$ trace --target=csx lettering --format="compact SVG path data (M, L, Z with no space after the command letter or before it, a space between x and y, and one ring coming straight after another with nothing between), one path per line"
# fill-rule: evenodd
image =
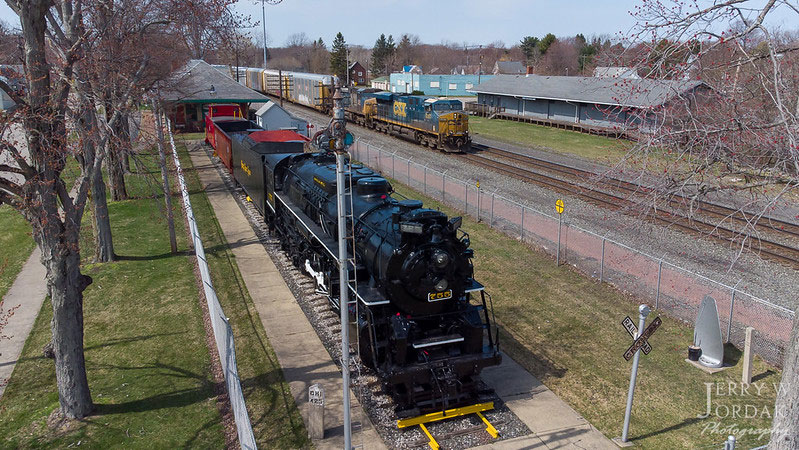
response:
M406 117L406 113L405 108L406 108L406 104L402 102L394 102L393 107L394 114L398 116L405 117Z
M252 176L250 168L246 165L244 161L242 160L240 164L243 171L249 176Z

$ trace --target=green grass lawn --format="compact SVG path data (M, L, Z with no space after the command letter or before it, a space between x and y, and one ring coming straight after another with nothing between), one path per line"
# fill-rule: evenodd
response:
M234 331L237 353L239 375L257 442L263 448L301 448L310 446L304 424L280 368L252 300L245 286L233 254L228 247L213 210L204 192L200 191L200 184L184 146L179 144L181 160L186 175L193 208L205 249L215 289Z
M575 155L591 160L607 164L614 163L621 159L626 151L632 144L628 141L615 139L527 123L496 119L491 119L475 116L469 116L470 132L476 135L503 142L540 149L562 154Z
M42 357L41 348L50 338L51 304L46 300L0 403L0 448L65 447L87 446L91 448L220 448L225 446L222 421L216 403L194 269L194 256L188 252L179 194L174 197L179 254L170 254L163 208L163 196L152 196L158 183L159 172L128 176L128 191L136 200L109 203L118 263L88 264L92 254L91 217L87 217L82 229L83 271L94 279L84 294L85 350L88 377L96 410L94 414L65 428L51 429L46 419L59 406L52 361ZM302 422L277 365L259 322L247 316L255 314L219 231L204 194L197 192L192 196L204 236L217 288L236 331L240 374L258 441L268 447L299 447L308 446Z
M610 438L621 435L631 365L621 357L632 341L620 323L627 314L637 322L637 301L631 297L582 275L568 266L556 267L550 256L533 250L481 223L465 218L463 228L469 233L476 256L474 262L476 278L487 286L501 330L501 348ZM719 383L724 394L728 382L740 382L741 368L737 366L715 375L708 375L683 362L694 335L691 328L656 311L649 316L649 321L660 314L664 324L650 340L654 350L641 360L630 432L630 439L642 448L719 448L728 433L704 431L706 427L736 425L740 428L769 428L771 420L767 417L751 418L732 417L734 405L753 404L761 415L765 408L773 408L775 394L772 383L780 383L780 373L756 358L754 373L763 395L742 397L714 397L714 415L706 419L696 418L706 410L706 383ZM441 209L452 216L459 213L392 180L392 184L402 195L423 200L426 206ZM738 436L740 444L747 448L767 443L767 433L764 439L751 436ZM729 347L727 361L735 361L741 354ZM719 416L729 412L725 418L715 419L717 405Z
M0 246L3 250L0 254L0 301L5 295L28 258L35 247L35 243L31 235L31 229L27 221L17 212L7 205L0 205Z

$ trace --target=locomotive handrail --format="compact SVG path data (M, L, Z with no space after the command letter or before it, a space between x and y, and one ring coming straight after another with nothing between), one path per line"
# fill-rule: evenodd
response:
M292 208L276 191L274 195L298 221L326 250L334 259L334 260L338 261L338 258L335 254L324 242L305 222Z

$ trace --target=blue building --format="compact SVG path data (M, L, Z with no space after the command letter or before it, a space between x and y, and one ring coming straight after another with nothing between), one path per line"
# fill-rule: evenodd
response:
M414 91L422 91L425 95L436 96L474 96L475 94L469 91L479 84L493 78L493 75L466 75L432 74L428 75L411 73L391 73L390 78L389 91L399 93L410 93Z

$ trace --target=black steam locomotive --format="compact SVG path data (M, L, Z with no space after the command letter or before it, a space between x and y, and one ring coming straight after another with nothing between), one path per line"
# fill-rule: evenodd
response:
M501 357L483 286L473 279L472 255L468 235L460 229L461 217L449 218L440 211L424 208L420 201L392 198L392 188L387 180L366 167L352 164L348 185L347 214L352 237L348 247L354 262L350 266L351 300L349 306L351 336L356 336L362 362L376 370L398 405L397 414L405 416L466 405L476 400L478 394L477 377L483 367L499 365ZM296 266L315 278L318 290L327 294L334 309L338 310L337 220L335 155L331 152L307 153L296 151L277 153L245 136L237 136L233 143L234 178L241 184L271 229L280 236L282 247Z

